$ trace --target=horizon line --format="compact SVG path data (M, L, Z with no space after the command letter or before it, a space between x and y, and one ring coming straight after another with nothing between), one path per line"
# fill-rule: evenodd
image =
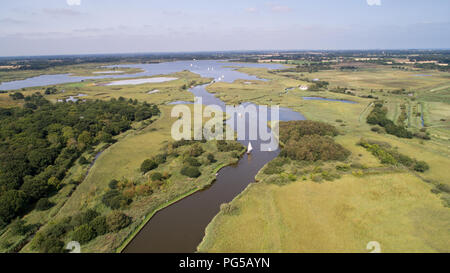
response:
M263 49L231 50L216 50L194 51L159 51L137 52L127 52L105 53L75 53L53 54L22 55L10 55L0 56L0 59L11 58L43 57L59 57L82 56L90 56L101 55L105 56L120 55L151 55L174 54L180 54L219 53L228 53L259 52L306 52L310 51L315 52L328 52L351 51L396 51L394 50L403 51L429 51L436 50L441 51L450 50L450 48L369 48L365 49L359 48L355 48L353 49Z

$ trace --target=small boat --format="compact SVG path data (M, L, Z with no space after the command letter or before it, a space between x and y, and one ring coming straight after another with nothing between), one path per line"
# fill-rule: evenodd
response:
M242 113L238 113L238 116L241 117L242 117Z
M251 153L253 149L251 143L252 142L249 142L248 147L247 154L250 154Z

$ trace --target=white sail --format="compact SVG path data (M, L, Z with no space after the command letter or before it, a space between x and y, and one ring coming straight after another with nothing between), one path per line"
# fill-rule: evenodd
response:
M248 147L247 153L249 154L249 152L250 154L253 149L251 143L252 142L249 142Z

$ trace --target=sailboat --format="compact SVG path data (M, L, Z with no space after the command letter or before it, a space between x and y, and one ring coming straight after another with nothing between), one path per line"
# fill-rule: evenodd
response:
M252 142L249 142L247 152L247 154L250 154L251 153L253 149L251 143Z

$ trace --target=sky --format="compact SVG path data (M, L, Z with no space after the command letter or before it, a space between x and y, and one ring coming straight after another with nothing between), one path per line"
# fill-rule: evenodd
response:
M1 0L0 9L0 56L117 53L180 52L206 51L248 50L388 49L435 48L450 48L450 0L291 0L275 1L253 0L166 0L162 1L144 0Z

